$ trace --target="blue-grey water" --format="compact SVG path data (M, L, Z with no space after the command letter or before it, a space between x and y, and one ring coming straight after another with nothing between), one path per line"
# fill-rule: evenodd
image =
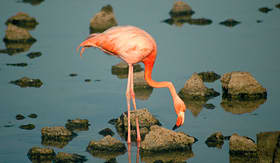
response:
M220 104L222 100L221 96L212 99L207 102L216 105L215 109L203 109L194 113L187 109L185 124L177 131L182 131L197 138L198 142L192 146L193 156L186 161L190 163L211 162L229 162L229 142L225 142L221 149L208 147L204 142L208 136L217 131L221 131L225 135L236 133L256 140L256 134L267 131L279 131L279 106L280 78L279 53L280 9L275 7L279 0L223 0L192 0L186 1L195 12L192 18L200 18L204 17L213 20L212 24L204 26L192 25L186 23L181 26L171 25L161 22L170 17L169 13L174 1L144 0L139 1L121 0L62 0L58 1L52 0L44 1L38 5L33 5L16 0L3 0L0 4L0 39L4 38L6 28L5 21L20 11L24 12L35 18L40 23L29 33L37 40L29 50L12 56L0 53L0 162L6 163L21 162L30 162L27 156L28 150L34 146L46 147L41 142L41 128L48 126L64 126L68 119L80 118L89 120L91 125L88 131L83 131L63 148L50 147L57 152L77 153L86 156L89 162L106 162L102 159L94 157L85 151L90 140L98 140L103 137L97 133L102 129L109 127L115 131L114 127L106 122L117 117L126 110L126 100L125 95L126 79L120 79L111 73L111 67L121 61L117 58L106 55L94 48L87 49L81 58L76 51L77 45L86 38L89 33L89 21L104 5L111 4L119 25L133 25L144 29L154 37L158 46L158 56L153 73L153 78L158 81L167 80L172 81L178 91L183 87L185 82L194 72L213 71L221 75L233 71L248 71L267 89L268 93L267 99L264 104L260 105L254 110L241 114L235 114L224 109ZM154 89L148 100L136 100L138 108L147 107L151 113L157 117L165 128L172 128L176 120L176 116L168 89ZM24 76L41 79L44 84L39 88L21 88L8 82L18 79ZM231 28L220 25L219 23L229 18L234 18L242 23ZM39 117L35 119L27 118L21 121L14 119L17 114L28 115L35 112ZM221 84L219 80L213 83L206 83L207 87L213 88L222 94ZM32 130L24 130L17 128L22 124L34 123L36 128ZM25 54L40 51L43 56L30 60ZM27 67L18 67L6 66L7 63L18 63L23 62L29 63ZM274 10L266 14L259 12L258 8L266 6ZM116 158L117 162L128 162L127 153ZM132 162L136 162L136 146L132 147ZM0 49L5 49L4 41L0 41ZM69 73L78 73L77 77L70 77ZM91 82L84 82L85 79L91 79ZM114 137L121 140L117 133ZM13 125L13 127L3 127L6 125ZM257 24L256 20L263 20Z

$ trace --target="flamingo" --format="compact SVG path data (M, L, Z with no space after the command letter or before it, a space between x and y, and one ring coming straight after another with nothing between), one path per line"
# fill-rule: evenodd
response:
M155 40L148 33L141 29L137 27L131 26L116 26L108 29L102 33L95 33L90 35L78 46L77 51L82 47L80 54L81 57L86 47L95 47L106 53L120 58L128 64L129 68L127 86L126 90L127 110L128 124L127 143L130 144L131 142L130 129L130 103L132 98L134 110L136 110L135 96L133 84L133 64L140 62L143 62L145 66L145 70L144 74L146 82L152 87L156 88L160 88L165 87L169 88L173 101L175 111L177 115L177 119L176 123L173 128L173 130L179 127L184 123L184 119L186 107L182 99L178 95L172 82L167 81L157 82L152 79L152 70L156 59L157 51L157 46ZM138 118L136 117L137 142L141 142Z

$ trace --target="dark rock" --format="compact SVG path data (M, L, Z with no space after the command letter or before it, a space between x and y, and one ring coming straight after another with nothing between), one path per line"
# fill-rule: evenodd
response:
M267 99L261 99L245 101L244 100L232 99L223 98L221 104L220 104L225 111L230 112L233 114L239 114L250 113L254 111L258 108L267 101L265 100Z
M83 81L87 82L91 82L91 79L86 79Z
M131 121L130 119L131 125L131 138L134 142L136 139L136 115L138 118L139 124L140 134L142 138L143 139L145 135L149 132L149 128L153 125L161 125L159 121L146 109L137 109L136 111L131 111L130 114ZM127 120L127 112L124 112L118 119L115 126L120 136L126 138L127 136L127 125L128 127Z
M37 118L39 116L37 114L33 113L31 114L29 114L28 117L31 118Z
M10 17L6 22L6 25L11 24L15 25L19 27L25 28L29 30L32 29L34 29L38 23L34 17L31 17L27 14L23 12L19 12L14 16Z
M115 125L117 122L119 120L114 118L108 121L108 123L112 125Z
M224 143L224 137L221 132L216 132L209 136L205 142L206 143L208 147L213 147L222 148L222 146Z
M280 161L280 131L276 131L272 132L262 132L257 134L257 150L259 161L260 162L275 162L275 163Z
M102 159L108 160L116 158L119 155L125 154L126 150L125 144L109 135L98 141L93 141L95 140L90 141L90 142L87 148L87 151L93 155L95 157L104 158Z
M28 151L27 157L28 155L28 158L32 161L37 161L37 162L49 160L53 160L55 157L55 153L53 149L49 148L33 147Z
M204 84L203 81L197 73L195 73L189 78L191 79L187 80L184 86L185 87L181 89L178 95L184 99L185 98L192 99L196 99L207 100L213 97L219 96L219 93L215 91L215 90L211 88L207 88Z
M5 64L8 66L12 66L21 67L25 67L29 64L25 63L16 63L12 64Z
M189 136L186 134L182 132L177 132L164 128L155 125L150 128L151 131L145 136L145 140L141 142L140 151L143 155L151 153L163 153L173 151L171 152L180 151L191 151L192 149L192 144L197 140L193 137Z
M275 7L280 9L280 3L276 5L275 6Z
M123 79L124 79L128 77L128 64L122 61L121 62L117 64L112 66L111 71L112 74L117 76L118 78ZM133 71L135 72L139 72L143 71L143 69L140 64L134 64L133 67Z
M264 21L262 20L257 20L256 22L258 23L262 23Z
M78 154L73 153L75 154L73 154L61 152L57 152L59 153L56 155L54 162L55 160L55 163L82 163L86 161L87 161L86 157Z
M75 119L73 120L68 120L68 121L65 126L65 127L71 131L87 131L89 126L90 126L89 121L86 119Z
M266 7L261 7L263 8L259 8L259 11L263 13L267 13L271 11L273 9Z
M203 106L207 109L212 109L210 110L215 109L215 105L211 104L204 104Z
M158 153L151 153L149 154L147 153L143 155L141 155L141 161L147 163L186 163L186 159L187 160L190 158L194 157L194 153L191 151L178 151L174 152L170 151L172 152Z
M94 15L94 16L90 21L90 33L99 33L103 32L108 29L114 26L117 26L118 24L115 18L115 17L112 6L111 5L107 5L103 7L102 7L101 11Z
M18 27L12 24L8 24L5 36L3 40L6 43L33 43L37 40L34 38L29 34L28 30L24 29L25 28Z
M26 119L24 118L26 117L21 114L17 114L16 117L17 120L19 120Z
M215 73L216 72L211 71L209 72L201 72L197 74L201 77L201 78L203 81L204 82L213 82L219 79L220 79L221 76L220 75Z
M30 3L30 4L35 6L36 5L42 4L41 3L45 0L22 0L23 3Z
M230 138L229 142L230 152L229 150L230 155L251 157L256 157L257 155L257 146L253 140L249 138L244 136L240 136L237 134L233 134Z
M177 17L175 16L190 15L194 14L194 11L192 9L186 2L179 0L180 1L175 1L173 5L173 7L170 12L169 11L170 16Z
M13 81L12 81L9 83L15 84L23 88L28 87L34 87L38 88L42 86L43 84L41 80L39 79L31 79L27 77L23 77L17 80Z
M26 124L28 125L23 125L19 126L19 128L27 130L32 130L36 127L35 126L34 124Z
M79 75L76 73L72 73L68 75L71 77L75 77Z
M233 19L228 19L219 23L222 25L224 25L228 27L233 27L241 23L242 22L237 21Z
M233 99L246 100L266 99L267 95L267 92L265 88L260 85L254 77L248 72L231 72L223 75L221 79L222 86L223 90L223 98Z
M43 54L40 52L31 52L26 55L31 59L33 59L41 56Z
M113 136L115 134L110 128L106 128L100 131L99 132L100 135L107 136L108 135Z
M192 25L210 25L212 22L212 20L204 18L190 18L192 19L187 19L186 22Z

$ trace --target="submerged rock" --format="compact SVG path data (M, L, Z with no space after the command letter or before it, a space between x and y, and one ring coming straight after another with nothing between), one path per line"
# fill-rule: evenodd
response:
M204 85L203 81L197 73L195 73L189 78L191 79L187 80L184 86L185 87L181 89L179 93L180 97L184 98L193 99L199 99L203 100L205 99L207 100L213 97L215 97L219 95L220 94L213 89L209 88L208 88Z
M160 153L179 151L191 151L192 149L192 144L197 140L193 137L189 136L186 134L182 132L177 132L155 125L150 128L151 131L145 136L145 140L141 142L140 151L143 155L151 153Z
M35 6L36 5L42 4L41 3L45 0L22 0L23 3L30 3L30 4Z
M112 66L111 71L112 74L117 76L118 78L123 79L127 78L128 76L128 64L122 61L121 62L117 64ZM143 71L143 69L140 64L134 64L133 67L133 72L139 72Z
M58 152L58 153L55 158L54 161L56 163L82 163L86 161L87 161L86 157L78 154L73 153L75 154L73 154L61 152Z
M26 55L31 59L33 59L41 56L43 54L40 52L31 52Z
M27 157L28 155L28 157L31 161L35 161L39 162L48 160L50 161L54 159L55 157L55 153L53 149L49 148L33 147L28 151Z
M213 71L208 72L210 71L206 72L201 72L197 74L201 77L201 78L203 81L204 82L213 82L219 79L220 79L221 76Z
M219 23L222 25L224 25L228 27L233 27L241 23L242 22L237 21L233 19L228 19Z
M27 13L22 12L18 12L15 16L10 17L6 22L6 25L11 24L24 28L29 29L27 30L34 29L38 23L34 17L30 17Z
M22 125L18 127L25 130L32 130L36 127L35 126L34 124L28 124L26 125Z
M36 39L32 37L28 31L29 30L23 29L25 28L18 27L12 24L8 24L5 36L3 40L6 43L33 43L37 40Z
M192 25L208 25L212 23L212 20L205 18L190 18L192 19L187 19L186 22Z
M142 71L140 72L135 72L133 76L134 80L134 86L135 98L141 100L147 100L149 98L152 93L153 89L153 87L149 86L145 79L144 74L144 72Z
M114 136L115 133L109 128L106 128L100 131L99 132L100 135L107 136L107 135Z
M272 11L272 9L267 7L262 7L258 9L260 10L259 11L263 13L267 13L271 11Z
M31 118L37 118L39 116L37 114L33 113L31 114L29 114L28 117Z
M21 114L17 114L16 117L17 120L19 120L26 119L24 118L26 117Z
M223 75L221 79L222 86L223 90L223 98L235 99L246 100L266 99L267 95L267 92L265 88L260 85L254 77L248 72L231 72Z
M90 142L87 147L87 151L94 156L97 157L104 158L102 159L108 160L116 158L118 155L122 155L123 154L127 151L124 143L123 143L109 135L98 141L93 140L91 141Z
M173 5L173 7L169 13L172 16L190 15L194 14L194 11L192 9L186 2L179 0L180 1L175 1Z
M23 67L25 67L29 64L25 63L14 63L12 64L10 63L5 65L10 66Z
M230 138L229 142L230 152L229 150L230 155L242 156L251 157L256 157L257 155L257 146L253 140L249 138L244 136L240 136L237 134L233 134Z
M276 4L275 7L280 9L280 3L278 4Z
M258 108L267 101L265 100L267 99L261 99L245 101L244 100L232 99L223 98L221 104L220 104L225 111L230 112L233 114L239 114L250 113L254 111Z
M42 86L43 84L41 80L39 79L31 79L27 77L23 77L17 80L9 82L16 85L17 85L23 88L28 87L34 87L38 88Z
M224 143L224 137L221 132L216 132L214 133L208 137L206 141L204 142L206 143L208 147L213 147L222 148L222 146Z
M89 126L90 126L89 121L86 119L75 119L73 120L68 120L68 121L65 126L68 130L73 131L87 131Z
M150 127L153 125L161 125L159 121L148 111L149 110L145 108L143 109L138 109L135 111L131 111L130 114L131 121L130 119L131 125L131 138L132 140L136 140L136 116L138 117L139 125L141 136L142 140L149 131ZM127 120L127 112L124 112L117 120L116 124L115 125L116 128L121 137L127 137L127 125L128 127Z
M115 18L115 17L112 6L111 5L107 5L103 7L102 7L101 11L94 15L94 16L90 21L90 33L95 33L99 32L100 33L110 28L110 27L117 26L118 23L117 22Z
M257 134L257 150L259 161L260 162L280 162L280 131L276 131L272 132L262 132Z

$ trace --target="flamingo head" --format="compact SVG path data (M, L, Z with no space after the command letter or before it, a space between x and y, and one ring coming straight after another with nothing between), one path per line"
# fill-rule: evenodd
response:
M185 117L185 114L186 106L182 100L178 97L177 97L174 102L174 106L176 114L177 114L177 119L176 123L173 128L174 131L176 129L183 125Z

